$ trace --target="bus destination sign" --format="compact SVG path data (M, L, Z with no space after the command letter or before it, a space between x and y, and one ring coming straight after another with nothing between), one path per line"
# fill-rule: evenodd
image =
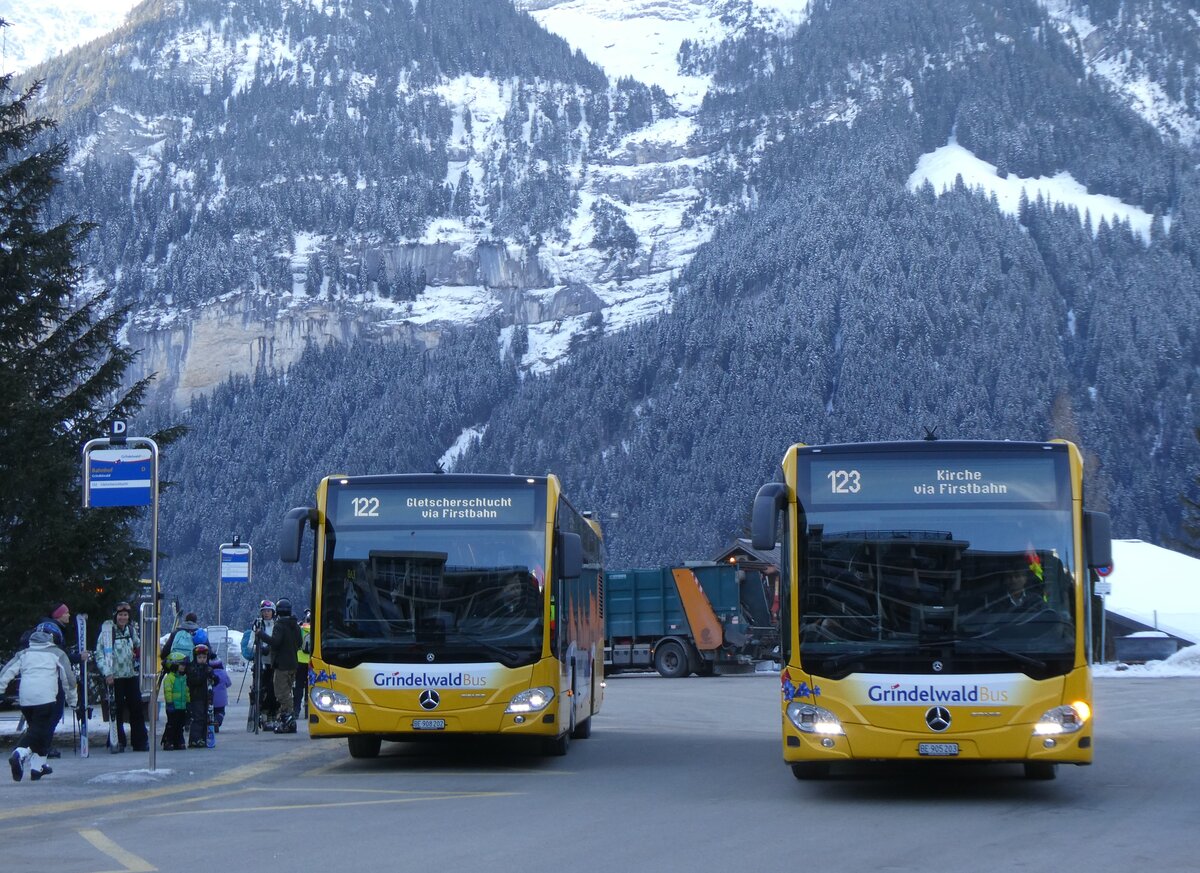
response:
M330 487L330 515L336 526L382 525L387 526L416 527L453 524L511 526L528 526L534 524L536 518L534 489L480 485L451 487L396 485L351 485L343 487Z
M812 504L833 505L952 503L1054 504L1057 499L1057 463L1053 456L1031 457L965 456L955 459L914 457L844 456L813 457L810 461L809 499Z

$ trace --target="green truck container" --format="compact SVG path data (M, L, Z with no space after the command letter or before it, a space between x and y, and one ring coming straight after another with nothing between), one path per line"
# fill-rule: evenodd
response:
M778 627L773 594L767 577L757 571L730 564L707 563L672 567L619 570L605 575L606 672L653 669L668 678L752 670L755 662L778 659Z

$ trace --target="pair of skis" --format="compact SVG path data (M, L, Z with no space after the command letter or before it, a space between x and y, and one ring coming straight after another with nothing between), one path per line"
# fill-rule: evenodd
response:
M260 728L261 695L262 666L260 644L257 633L262 626L261 620L255 620L251 629L253 650L254 654L253 661L253 684L247 723L247 732L258 733Z
M216 732L214 708L214 691L212 681L207 683L207 719L206 746L213 749L216 745Z
M85 758L89 757L88 716L88 683L86 651L87 614L81 613L76 616L77 644L77 650L80 656L80 663L82 691L80 701L80 757Z

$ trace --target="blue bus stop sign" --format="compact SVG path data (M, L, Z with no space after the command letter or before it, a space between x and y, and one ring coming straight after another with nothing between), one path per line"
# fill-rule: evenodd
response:
M222 547L220 558L220 582L225 583L245 583L249 582L250 550L247 546L238 546L236 547Z
M88 505L92 507L133 507L151 505L153 496L153 452L149 449L125 449L92 450L87 456L87 468L89 499Z

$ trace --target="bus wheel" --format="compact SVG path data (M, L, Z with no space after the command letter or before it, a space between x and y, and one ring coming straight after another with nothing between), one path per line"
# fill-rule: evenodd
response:
M347 738L349 752L352 758L373 758L378 756L381 746L382 738L376 735L358 735Z
M571 734L571 738L580 740L590 738L591 734L591 718L590 716L577 724Z
M1057 773L1057 764L1046 762L1024 762L1024 774L1027 779L1036 780L1055 780Z
M827 762L805 762L791 765L793 776L798 780L803 781L825 779L830 775L831 765Z
M542 742L542 750L544 755L552 757L561 757L566 755L568 750L572 731L568 730L554 738L545 738Z
M655 668L664 678L683 678L689 674L690 668L686 653L681 645L673 640L668 640L657 647L655 654Z

